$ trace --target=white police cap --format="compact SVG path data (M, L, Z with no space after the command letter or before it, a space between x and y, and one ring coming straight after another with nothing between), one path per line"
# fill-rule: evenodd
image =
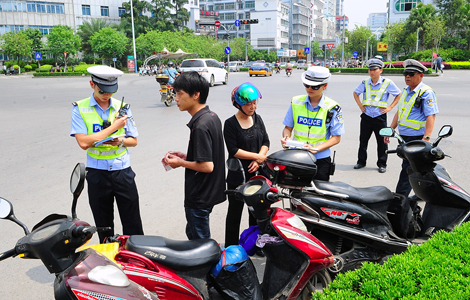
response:
M374 58L369 60L368 60L366 64L367 65L369 69L376 69L378 68L383 69L384 65L383 61L379 60L381 59Z
M418 61L413 59L408 59L403 62L403 65L405 69L404 71L407 72L416 72L423 73L428 70L427 68Z
M94 83L96 83L101 90L108 93L115 93L118 88L118 77L122 76L124 73L117 69L107 66L94 66L87 68L87 72L91 74L91 78Z
M325 84L329 82L331 75L329 69L324 67L318 66L312 66L314 67L310 67L302 74L301 78L303 83L311 86L315 86Z

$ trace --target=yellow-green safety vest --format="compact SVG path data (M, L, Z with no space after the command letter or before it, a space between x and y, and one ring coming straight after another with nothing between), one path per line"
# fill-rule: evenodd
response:
M90 106L90 97L76 102L80 113L86 125L87 129L87 134L92 134L98 132L102 130L103 121L93 106ZM126 147L113 146L101 144L95 147L91 147L87 149L87 153L93 158L102 160L115 159L122 156L126 153L127 149ZM116 115L116 111L110 107L109 112L108 121L113 123ZM114 107L121 107L121 101L111 98ZM125 134L124 128L120 128L120 129L112 133L112 135L120 135Z
M372 90L372 84L369 84L367 79L364 81L365 87L365 98L362 102L363 105L375 106L384 108L388 107L388 102L386 101L381 101L383 95L391 82L391 80L384 78L383 82L378 90Z
M305 143L307 142L315 147L326 141L327 127L327 119L329 111L336 106L338 106L337 102L325 96L323 100L323 103L326 108L320 107L319 112L312 112L307 109L305 101L307 95L302 95L300 96L296 96L292 98L292 107L294 122L293 134L297 140Z
M413 129L418 130L425 127L426 121L421 121L409 119L408 118L413 107L417 97L423 95L425 91L432 90L432 88L424 84L417 92L415 92L413 96L406 103L405 101L408 94L406 87L402 94L398 103L398 124L402 126L408 127Z

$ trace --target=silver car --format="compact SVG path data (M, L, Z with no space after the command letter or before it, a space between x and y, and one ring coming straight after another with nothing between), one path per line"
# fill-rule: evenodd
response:
M195 71L197 72L208 81L211 87L213 86L215 82L222 82L224 85L228 83L228 72L220 64L217 60L213 59L188 59L183 61L180 67L181 72Z
M230 62L229 65L229 72L239 72L241 67L243 66L242 62L236 61L232 62Z

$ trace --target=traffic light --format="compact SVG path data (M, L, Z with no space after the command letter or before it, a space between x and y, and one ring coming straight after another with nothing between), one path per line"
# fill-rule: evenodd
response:
M243 25L252 24L258 24L258 22L259 24L258 19L249 19L245 20L240 20L240 24L245 24Z
M322 46L322 50L325 51L326 51L326 46L324 43Z

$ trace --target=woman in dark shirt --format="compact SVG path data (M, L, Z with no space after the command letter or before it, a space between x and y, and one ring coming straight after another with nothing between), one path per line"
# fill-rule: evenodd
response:
M224 135L225 141L230 158L235 157L241 160L245 174L245 179L248 180L255 175L261 165L266 159L266 153L268 152L270 144L268 135L266 131L265 126L260 116L256 114L257 101L262 97L258 89L253 84L246 82L235 88L232 92L232 104L239 110L236 114L225 121L224 128ZM225 243L225 247L232 245L238 245L239 239L241 219L244 203L235 199L233 195L228 195L229 205L226 220ZM228 171L227 178L227 189L233 189L243 183L243 176L240 172ZM254 217L249 212L249 226L257 225Z

